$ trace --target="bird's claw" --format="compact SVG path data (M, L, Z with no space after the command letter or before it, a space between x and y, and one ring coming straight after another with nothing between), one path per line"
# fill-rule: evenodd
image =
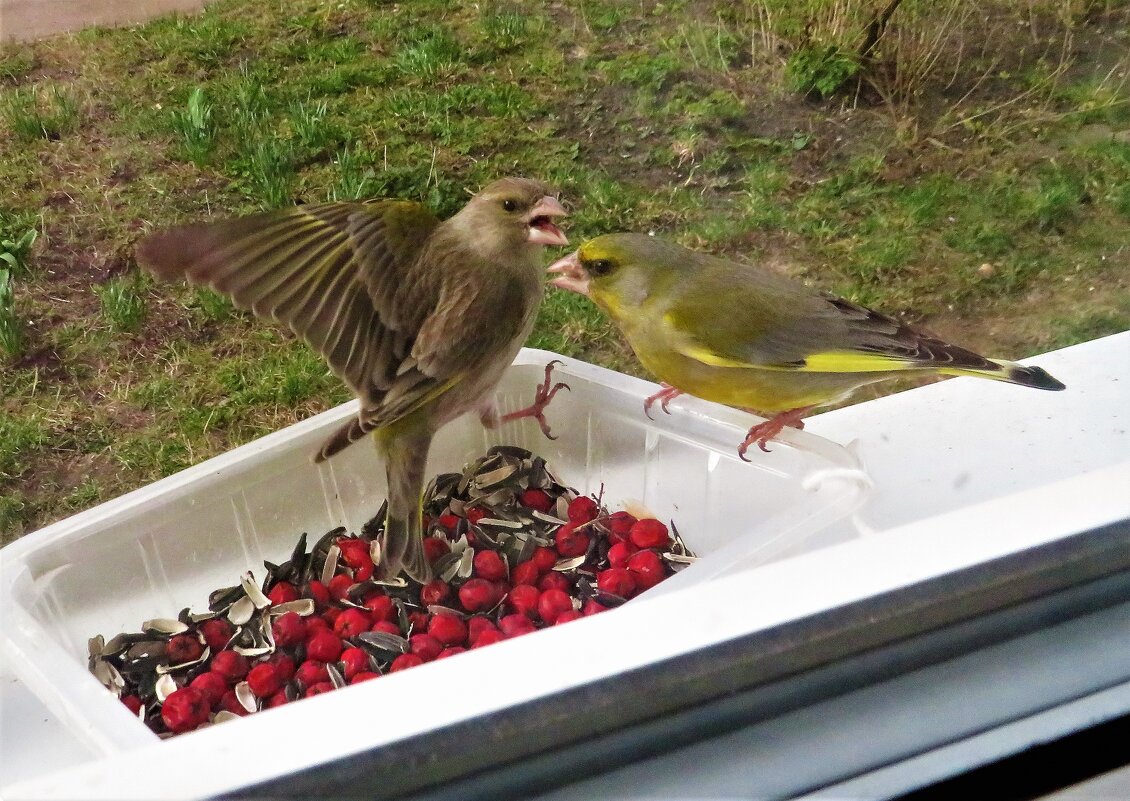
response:
M748 449L752 444L756 443L760 450L766 453L771 452L766 443L775 437L786 427L804 429L804 421L800 418L814 407L807 406L780 413L750 428L745 438L737 450L740 459L747 462L752 461L745 456Z
M544 415L544 410L561 388L571 391L570 386L563 382L553 382L551 376L554 365L564 363L555 359L546 364L544 381L536 387L534 401L529 407L507 414L500 418L499 422L504 423L509 421L526 417L532 417L537 421L542 432L548 439L554 440L558 438L552 434Z
M662 381L660 391L648 397L644 401L644 408L645 414L648 418L653 420L650 410L651 406L658 400L660 404L662 411L667 414L671 414L668 405L672 399L682 394L682 391Z

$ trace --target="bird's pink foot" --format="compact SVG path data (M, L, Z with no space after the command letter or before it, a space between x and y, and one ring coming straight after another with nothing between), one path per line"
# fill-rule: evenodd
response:
M658 400L664 413L670 414L668 404L670 400L682 394L682 391L662 381L660 391L646 398L644 402L644 409L645 413L649 419L653 419L650 412L651 406Z
M744 461L751 461L745 457L746 452L751 445L756 443L761 450L768 453L767 442L775 437L787 426L803 430L804 424L801 418L814 407L806 406L782 412L761 423L754 426L749 430L744 440L738 448L738 455Z
M553 383L551 377L554 365L561 363L560 360L553 360L546 365L544 381L536 389L534 402L528 407L502 416L498 422L503 423L527 417L532 417L536 419L543 433L547 438L553 440L557 438L551 434L550 428L544 416L544 410L558 391L563 388L570 391L570 386L562 382Z

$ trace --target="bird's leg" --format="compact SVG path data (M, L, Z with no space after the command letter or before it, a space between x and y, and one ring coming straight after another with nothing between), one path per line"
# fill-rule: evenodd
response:
M551 434L550 428L544 416L544 410L558 391L562 388L569 390L569 386L562 382L553 383L551 377L552 370L555 364L562 363L558 360L552 360L546 366L544 380L536 389L534 402L528 407L502 416L496 420L495 425L527 417L532 417L536 419L543 433L547 438L553 440L557 438Z
M670 385L665 382L661 382L661 387L660 391L648 397L644 401L644 409L645 413L649 419L653 419L650 412L651 407L655 401L659 400L663 412L669 414L668 404L670 400L684 393L680 390Z
M811 410L814 406L804 406L777 414L765 421L750 428L744 440L738 448L738 455L744 461L751 461L744 456L750 445L756 443L763 452L770 452L766 446L767 442L777 436L786 427L804 429L802 417Z

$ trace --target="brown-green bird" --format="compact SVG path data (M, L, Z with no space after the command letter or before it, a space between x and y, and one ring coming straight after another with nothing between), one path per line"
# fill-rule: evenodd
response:
M771 419L750 429L738 452L742 459L751 443L762 448L787 425L802 427L801 417L812 408L840 400L862 385L899 376L933 374L976 376L1046 390L1062 390L1065 386L1041 369L983 356L940 340L852 302L816 291L786 276L765 269L696 252L650 235L612 234L586 241L576 252L550 265L554 285L586 295L615 320L644 367L665 383L663 389L645 401L645 412L658 399L666 412L668 400L684 392L716 402L772 415Z
M544 288L541 255L542 246L568 244L555 221L566 214L554 191L540 181L510 177L482 188L457 214L442 222L422 204L401 200L317 203L215 222L187 225L155 233L138 243L138 263L163 279L184 279L213 288L259 316L283 322L317 351L360 400L360 414L330 437L314 459L320 463L371 431L387 465L388 509L381 543L383 575L394 576L403 568L412 578L427 582L431 572L422 548L421 497L430 442L440 426L465 412L476 409L485 424L497 424L491 393L531 331ZM548 377L532 408L503 417L536 416L548 436L541 409L553 394Z

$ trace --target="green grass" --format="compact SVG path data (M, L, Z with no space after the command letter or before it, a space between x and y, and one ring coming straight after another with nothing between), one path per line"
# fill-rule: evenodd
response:
M0 267L0 353L9 359L15 359L22 355L24 347L24 323L20 316L15 304L15 280L13 271Z
M1021 25L1016 5L994 0L981 7L990 24L962 31L966 69L950 92L934 76L890 105L871 95L819 103L801 98L785 71L805 33L803 14L831 8L834 0L631 4L606 0L571 0L539 7L512 1L399 3L215 0L200 14L165 18L133 29L100 29L0 50L0 268L17 274L6 310L20 330L19 361L7 354L0 397L0 529L9 537L167 474L344 401L349 393L306 346L209 290L139 280L129 253L143 232L169 224L334 198L400 197L423 201L445 216L464 205L468 192L503 174L528 174L558 183L572 212L565 225L571 242L619 230L652 231L695 248L775 265L831 290L920 322L959 316L970 345L1015 358L1130 326L1125 256L1130 229L1130 96L1121 78L1130 60L1113 45L1130 22L1125 4L1084 22L1029 3L1039 26ZM583 297L550 290L529 344L643 375L613 326ZM1070 24L1078 62L1060 76L1048 54L1065 31ZM1006 62L965 98L991 50ZM808 84L836 78L832 64L809 60ZM816 48L830 17L809 28ZM906 2L918 22L928 6ZM770 22L752 12L773 6Z
M32 142L39 139L56 140L77 129L80 121L80 104L71 90L55 85L32 88L18 87L3 95L0 104L0 115L6 126L17 139L27 142Z
M145 317L146 305L140 279L136 277L116 277L102 285L95 286L95 292L101 301L102 313L112 330L120 332L132 332L138 330Z

